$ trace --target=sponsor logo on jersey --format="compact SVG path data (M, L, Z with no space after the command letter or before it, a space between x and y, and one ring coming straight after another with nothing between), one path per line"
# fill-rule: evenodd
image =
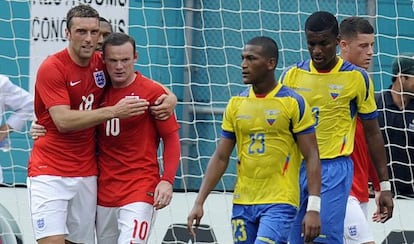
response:
M79 81L70 81L70 86L72 87L77 85L81 83L81 80L77 80Z

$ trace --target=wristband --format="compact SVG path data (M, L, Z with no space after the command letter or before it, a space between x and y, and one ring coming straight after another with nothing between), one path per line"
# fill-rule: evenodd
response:
M320 208L321 198L318 196L314 195L310 195L308 198L307 211L313 211L320 212Z
M383 191L391 191L391 185L389 181L381 181L380 184L380 190Z

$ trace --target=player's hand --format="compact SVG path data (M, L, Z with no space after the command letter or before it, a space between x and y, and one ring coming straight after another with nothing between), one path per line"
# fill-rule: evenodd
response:
M143 114L148 109L149 103L148 101L144 99L140 99L137 97L126 97L122 99L117 103L117 104L111 107L112 112L114 117L122 119Z
M319 236L321 227L320 215L319 212L315 211L307 211L307 212L302 223L302 233L305 243L312 242L315 238Z
M154 195L154 206L156 210L161 209L169 205L171 201L173 194L173 187L168 181L162 180L158 183L158 184L155 190Z
M187 228L191 235L195 237L195 233L194 228L197 228L200 224L201 218L202 218L204 213L203 210L203 206L198 204L194 204L193 208L187 218Z
M7 124L4 124L0 126L0 142L2 141L8 136L10 128L9 127Z
M150 107L151 114L157 119L161 120L165 120L169 118L173 113L176 105L177 103L177 98L174 94L170 93L172 94L164 94L159 97L155 102L153 106Z
M373 222L381 223L382 222L386 220L384 219L388 216L380 214L379 197L380 199L381 192L379 191L375 191L375 196L376 210L373 214L372 218ZM384 211L386 211L385 209Z
M381 193L379 199L379 216L380 222L384 223L390 219L392 218L393 213L393 209L394 205L393 202L392 195L391 191L381 191Z
M45 136L45 135L47 131L44 126L41 125L36 123L36 121L32 121L30 129L30 133L32 137L33 140L35 140L39 138L40 137Z

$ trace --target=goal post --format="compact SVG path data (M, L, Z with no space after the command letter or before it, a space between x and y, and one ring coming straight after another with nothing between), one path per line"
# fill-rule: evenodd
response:
M126 32L135 38L139 56L136 68L146 76L163 83L178 96L176 113L180 126L182 156L174 187L175 193L173 206L161 211L151 243L160 243L167 230L184 223L202 179L207 165L218 143L220 136L222 115L228 100L245 88L241 81L241 53L243 45L253 36L264 35L274 38L279 46L279 61L276 71L277 76L290 64L309 57L304 32L304 21L313 11L324 10L332 13L340 20L353 15L365 17L371 21L375 30L375 53L370 73L374 81L376 91L387 89L391 83L391 63L398 54L412 51L414 42L413 25L414 19L413 2L409 0L374 1L344 0L329 1L315 0L257 0L177 0L173 1L153 0L1 0L0 5L0 74L8 75L14 83L32 92L37 68L45 57L67 46L65 35L65 14L72 6L82 3L90 4L98 10L101 15L110 21L115 31ZM0 190L5 189L18 197L5 200L0 193L0 204L10 206L14 209L12 213L18 221L27 221L25 205L21 203L22 186L26 184L27 163L33 143L30 137L28 123L25 132L13 132L10 137L11 149L0 153L0 164L3 168L4 183ZM234 151L228 168L209 201L203 222L211 226L219 243L231 240L231 226L229 220L231 213L231 196L236 178L236 154ZM391 225L374 225L376 242L380 243L393 229L410 230L414 229L406 220L408 204L396 200L396 211ZM10 114L2 114L3 122ZM408 145L407 151L414 145ZM413 162L406 162L413 166Z

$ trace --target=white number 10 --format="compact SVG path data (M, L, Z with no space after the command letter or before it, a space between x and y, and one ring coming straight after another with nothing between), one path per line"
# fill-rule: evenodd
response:
M107 120L106 123L106 136L118 136L120 132L120 122L119 118L112 118L114 119Z

